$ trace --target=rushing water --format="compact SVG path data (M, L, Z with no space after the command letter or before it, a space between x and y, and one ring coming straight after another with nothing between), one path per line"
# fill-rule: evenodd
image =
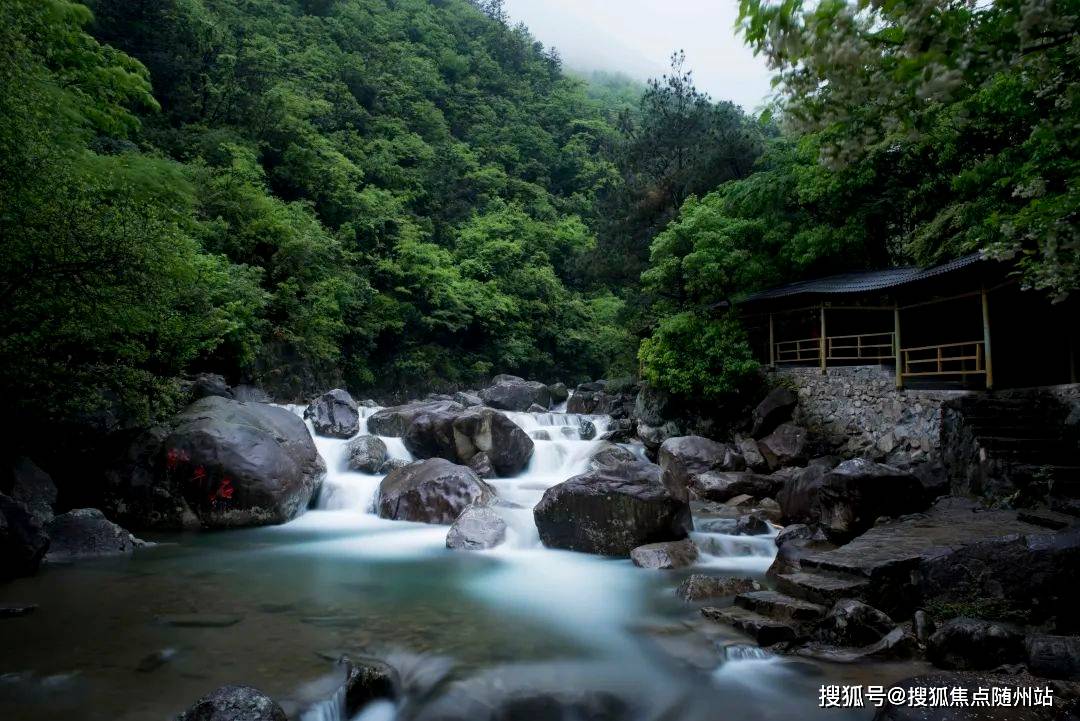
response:
M816 709L820 683L871 682L864 667L823 666L767 655L732 630L703 621L697 611L675 600L672 589L689 573L638 570L630 562L546 549L540 544L530 510L547 488L582 471L598 442L578 440L581 420L590 420L602 434L609 418L556 413L507 414L536 440L530 467L516 478L492 480L501 497L523 508L500 508L510 526L506 544L486 552L456 552L445 549L446 527L382 520L370 512L381 477L349 472L344 465L346 440L314 438L329 470L315 509L284 526L236 531L152 536L159 544L132 557L44 568L38 576L0 586L0 600L38 603L40 610L28 617L0 620L0 719L124 721L169 719L203 694L225 683L252 684L280 700L294 720L343 721L336 659L343 653L384 657L401 670L411 703L456 703L462 696L492 698L510 689L608 692L642 710L639 717L709 721L785 720L795 717L870 718L871 712ZM775 551L771 536L750 537L696 532L701 569L762 577ZM376 703L362 711L360 721L391 721L408 714L388 703ZM907 675L909 668L876 667L872 682ZM392 457L410 458L400 439L384 438Z

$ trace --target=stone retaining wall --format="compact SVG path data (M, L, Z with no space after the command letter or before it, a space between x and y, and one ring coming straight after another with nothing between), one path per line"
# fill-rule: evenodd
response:
M896 390L893 370L882 366L828 367L824 376L818 368L777 368L774 378L798 391L799 401L795 422L806 427L835 453L847 456L865 456L882 459L905 454L915 461L937 453L940 444L941 406L944 401L968 393L964 391L929 390Z

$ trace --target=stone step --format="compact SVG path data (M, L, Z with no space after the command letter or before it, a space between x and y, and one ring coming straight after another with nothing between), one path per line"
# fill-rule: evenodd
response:
M776 577L777 585L782 592L794 597L807 600L813 603L829 605L842 598L854 598L859 599L869 586L869 580L805 570L787 574L781 574Z
M828 609L824 606L806 601L771 590L764 590L742 593L735 597L734 605L777 620L804 622L820 620L826 614Z
M706 607L702 609L702 613L707 619L732 626L749 635L761 646L769 646L783 642L793 642L805 636L797 623L774 619L744 608L734 606L725 608Z

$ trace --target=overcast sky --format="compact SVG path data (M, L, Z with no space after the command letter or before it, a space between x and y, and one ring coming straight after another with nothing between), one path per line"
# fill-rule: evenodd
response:
M614 70L642 79L662 75L668 67L668 58L673 50L684 49L698 87L711 95L714 100L731 99L751 112L770 95L769 74L762 59L756 58L735 34L733 28L737 13L737 0L505 0L512 20L525 22L535 36L547 46L556 46L570 68Z

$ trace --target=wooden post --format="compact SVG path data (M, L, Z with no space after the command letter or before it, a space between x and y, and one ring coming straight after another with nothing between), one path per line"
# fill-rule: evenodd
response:
M984 358L986 374L986 390L992 390L994 385L991 345L990 317L988 301L988 295L984 286L981 290L981 301L984 339Z
M776 361L775 360L775 347L774 324L774 317L772 313L769 313L769 364L771 370L775 370Z
M894 333L893 338L894 342L895 364L895 384L897 389L903 389L903 373L901 361L901 346L900 323L900 310L898 305L894 305Z
M820 308L820 340L819 345L820 369L823 376L826 372L826 332L825 309L824 303Z

